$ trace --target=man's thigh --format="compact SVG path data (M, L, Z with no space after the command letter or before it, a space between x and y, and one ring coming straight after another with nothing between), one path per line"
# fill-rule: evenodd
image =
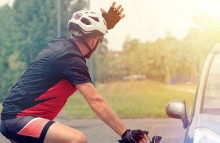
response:
M69 127L58 122L54 122L49 128L46 134L44 141L44 143L87 143L86 138L84 134L77 130Z
M50 120L38 117L30 116L25 116L21 117L12 119L2 120L1 126L1 130L2 134L10 140L17 143L43 143L44 139L48 129L54 122L55 121L50 121Z

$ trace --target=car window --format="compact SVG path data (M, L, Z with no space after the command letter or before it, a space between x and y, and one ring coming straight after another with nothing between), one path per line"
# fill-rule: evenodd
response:
M202 112L204 113L211 114L220 114L220 54L219 54L214 57L214 58L210 69L206 86L204 101L203 106Z

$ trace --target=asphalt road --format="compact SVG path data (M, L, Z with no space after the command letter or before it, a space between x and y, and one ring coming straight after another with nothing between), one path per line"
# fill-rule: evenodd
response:
M180 120L167 118L145 118L141 119L123 119L122 121L126 124L128 128L135 129L141 129L150 131L149 136L159 135L163 137L161 143L182 143L184 135L185 130L182 128L182 124ZM84 133L87 137L88 143L116 143L119 138L119 136L105 124L99 119L73 119L67 116L63 115L59 115L56 119L58 121L73 128L77 129ZM9 143L11 142L7 141L0 133L0 143Z

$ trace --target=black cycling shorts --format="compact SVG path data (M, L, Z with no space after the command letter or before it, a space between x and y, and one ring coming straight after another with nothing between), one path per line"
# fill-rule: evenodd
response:
M11 141L15 143L43 143L44 139L49 128L54 122L55 121L50 121L50 120L38 117L30 116L24 116L22 117L21 117L13 119L1 120L1 133L7 138Z

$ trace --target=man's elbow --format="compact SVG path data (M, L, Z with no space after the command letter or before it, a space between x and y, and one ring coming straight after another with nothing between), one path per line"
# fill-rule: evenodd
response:
M104 106L102 105L106 103L106 101L103 97L99 96L97 96L93 98L89 101L88 102L89 106L94 109L95 108L100 108L100 106Z

